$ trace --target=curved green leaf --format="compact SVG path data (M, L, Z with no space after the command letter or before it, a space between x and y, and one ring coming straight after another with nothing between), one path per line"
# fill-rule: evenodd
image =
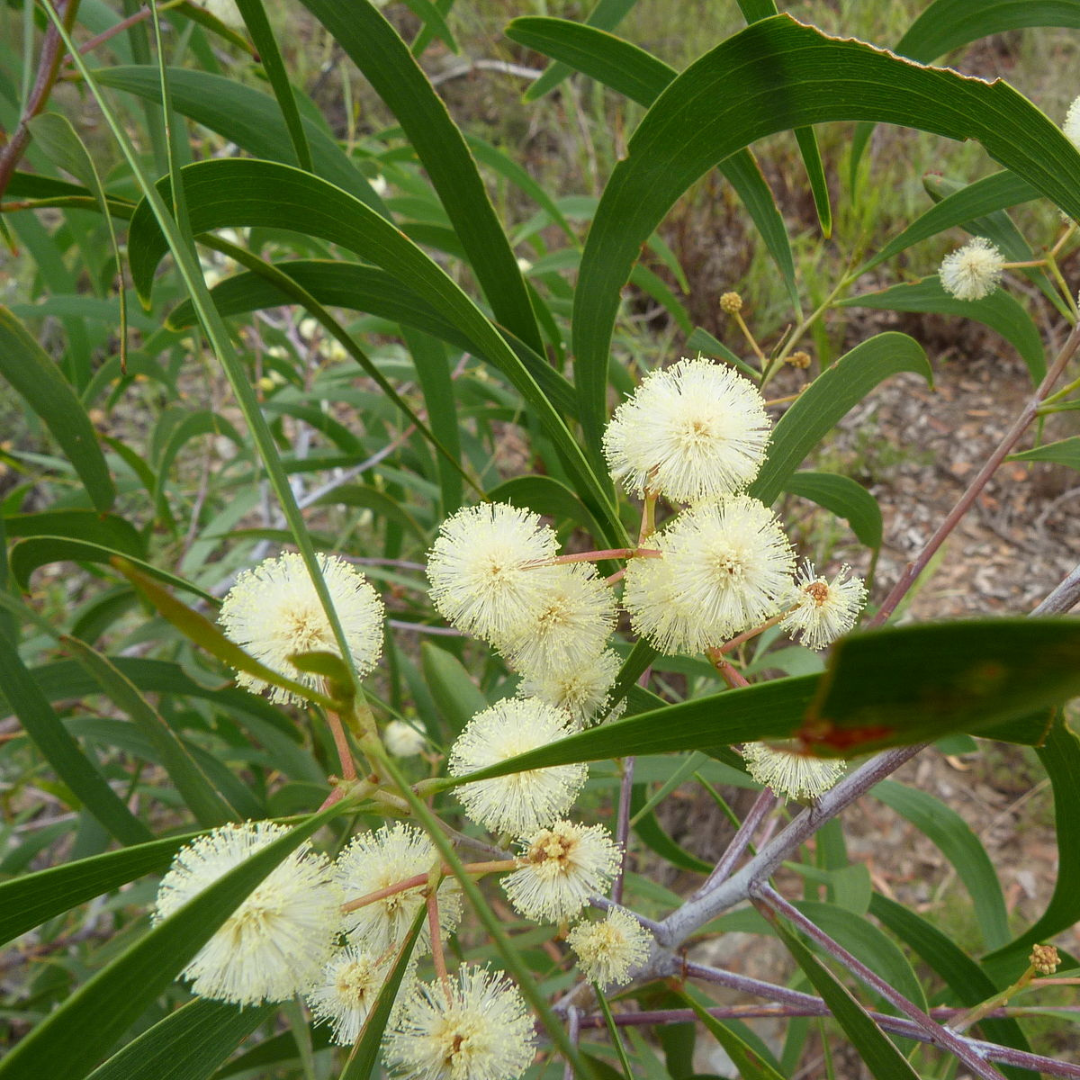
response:
M959 300L944 291L936 274L913 283L896 285L883 290L850 297L838 303L837 307L865 307L874 309L933 313L963 317L980 322L994 330L1012 344L1025 362L1033 383L1037 385L1045 374L1046 368L1045 354L1041 336L1031 317L1020 303L1003 289L997 289L987 297L972 301Z
M260 226L295 229L340 244L377 263L394 276L409 283L444 316L476 343L531 405L550 438L593 499L610 517L606 524L620 540L623 529L614 516L608 487L599 481L559 415L524 365L491 323L446 272L396 228L353 197L318 178L275 162L224 159L199 162L183 169L185 190L193 230L197 233L224 226ZM148 202L144 201L136 210L129 235L132 278L141 296L148 296L155 269L168 246ZM159 192L169 191L167 177L158 182Z
M203 435L222 436L233 443L240 455L247 454L246 442L231 422L222 416L209 410L198 410L185 416L170 432L157 464L155 494L156 513L161 516L166 498L166 487L173 462L185 444L192 439Z
M842 417L884 379L906 370L923 375L932 386L932 372L922 347L906 335L888 332L873 337L857 346L824 371L804 390L776 424L762 470L749 489L749 494L768 505L778 497L800 464Z
M427 540L427 533L401 503L375 488L358 484L347 484L338 486L318 499L313 505L340 505L370 509L375 514L400 525L407 529L424 544Z
M50 510L35 513L10 515L4 518L5 533L10 537L16 539L47 535L64 537L95 543L138 558L146 556L146 541L136 528L125 519L113 514L103 514L90 510Z
M689 994L684 993L676 995L691 1008L705 1027L723 1048L737 1069L742 1080L783 1080L782 1076L765 1060L736 1034L731 1028L709 1013Z
M343 811L342 802L309 818L222 876L85 983L0 1061L0 1080L38 1080L44 1074L72 1080L85 1076L153 999L164 990L249 893L283 860L327 821Z
M1074 436L1065 439L1039 446L1029 450L1010 455L1008 460L1019 461L1046 461L1067 466L1074 469L1080 470L1080 436Z
M114 851L58 866L0 883L0 943L5 943L58 915L146 874L160 872L167 868L178 849L200 833L189 834L136 844Z
M546 476L523 476L506 481L489 490L487 496L492 502L505 502L555 519L556 524L569 521L583 528L594 538L603 536L603 530L591 512L570 488L557 479Z
M784 491L810 500L848 521L857 538L868 547L875 550L881 546L883 533L883 521L881 511L877 501L869 491L852 478L838 474L805 471L792 473L784 483Z
M108 564L116 557L124 558L149 576L216 605L217 599L193 584L121 551L96 543L59 536L34 536L18 541L12 548L10 554L10 566L13 577L23 591L29 591L30 577L37 568L50 563L69 560Z
M39 418L59 444L82 481L94 506L103 513L110 509L116 497L116 491L92 424L74 392L53 361L6 307L0 306L0 373Z
M583 426L591 449L596 452L604 425L608 354L621 291L643 244L678 197L711 166L757 139L777 131L836 120L876 120L924 129L954 139L976 139L994 157L1074 216L1080 216L1080 153L1042 113L1008 85L967 78L949 70L923 67L858 41L833 39L782 14L757 22L712 50L681 74L655 103L630 139L627 156L615 168L605 190L585 246L574 311L574 347Z
M91 1073L87 1080L178 1080L205 1080L255 1028L274 1014L277 1007L269 1004L239 1010L235 1005L195 998L138 1036Z
M459 733L477 713L488 708L489 702L473 681L460 661L445 650L425 641L421 650L421 659L425 682L438 709L452 735Z
M570 66L646 107L650 106L676 77L678 72L643 49L594 27L551 18L517 18L507 28L507 36L520 43L566 62ZM718 164L718 168L736 190L781 272L794 308L800 310L793 258L785 224L769 187L750 151L739 151Z
M256 157L293 164L295 159L289 133L274 99L233 79L192 69L168 68L171 104L178 112L219 134ZM320 176L353 195L386 218L391 217L384 203L352 161L331 137L308 118L301 120L311 152L314 171ZM160 104L161 96L159 73L154 66L117 66L98 69L94 75L100 83Z
M403 40L369 0L356 0L345 7L333 0L302 0L354 62L401 125L433 185L469 257L470 264L498 321L540 353L544 347L526 288L513 251L495 213L482 180L462 134L451 119L445 105Z

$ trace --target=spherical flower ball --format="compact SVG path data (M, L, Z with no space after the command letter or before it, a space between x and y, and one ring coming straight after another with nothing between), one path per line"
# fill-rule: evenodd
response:
M476 965L462 965L450 985L419 983L403 1001L396 1017L391 1020L384 1041L384 1060L392 1075L403 1080L517 1080L533 1061L535 1052L534 1024L519 991L502 975Z
M507 636L498 646L516 669L530 675L539 676L555 672L579 669L593 662L604 650L616 623L616 604L613 590L591 565L583 563L557 564L542 600L537 604L529 621Z
M666 654L691 654L719 645L725 640L764 621L778 612L780 599L790 591L795 559L791 546L774 514L758 500L739 495L697 506L681 514L667 529L649 540L650 546L661 551L663 557L638 557L628 561L623 602L631 615L633 628Z
M397 958L395 950L389 949L381 957L352 945L346 945L336 951L324 967L320 981L305 996L316 1023L330 1023L333 1042L339 1045L352 1045L358 1038L368 1015L378 999Z
M1080 150L1080 97L1076 97L1069 107L1063 127L1063 132L1076 148Z
M503 879L503 887L514 908L525 917L537 921L563 922L579 914L592 896L603 893L617 873L621 862L620 849L602 826L585 826L564 820L538 832L523 844L523 865Z
M284 1001L314 984L331 953L341 926L341 893L333 879L329 861L304 843L264 878L198 952L181 974L192 983L193 992L202 997L244 1005ZM228 872L289 831L284 827L266 821L221 826L181 848L160 884L152 919L157 925Z
M428 874L439 862L438 853L429 838L418 828L399 822L374 831L357 835L339 855L334 865L334 876L343 893L345 904L417 876ZM379 956L398 945L406 938L418 909L425 905L425 882L344 913L344 930L350 943ZM438 889L439 925L443 933L451 933L461 918L461 892L456 879L445 878ZM417 955L431 948L429 926L424 922L415 947Z
M799 799L815 799L833 787L845 772L845 762L807 756L791 750L758 742L743 745L742 753L750 775L759 783L773 791L776 795Z
M445 521L429 555L427 571L431 586L430 595L437 610L455 627L497 645L508 635L530 622L558 573L556 566L546 565L557 553L557 539L552 529L542 524L538 514L505 504L487 503L462 509Z
M284 553L240 574L222 603L219 620L227 637L271 670L316 690L321 689L322 676L297 669L288 659L289 655L317 651L328 651L341 656L337 641L301 554ZM319 554L318 563L358 672L362 675L373 669L382 650L384 605L364 576L346 561L333 555ZM237 672L237 684L258 693L267 688L267 683L245 672ZM300 698L285 689L270 687L270 700L276 703L300 702Z
M588 765L578 763L530 770L462 785L455 790L469 817L495 833L507 832L515 836L530 835L565 814L572 805L587 778ZM447 768L451 776L461 777L556 741L574 733L579 727L566 712L538 699L510 697L474 716L452 747Z
M621 713L625 708L625 698L615 710L609 710L610 692L617 678L622 662L618 654L609 648L586 665L538 674L526 672L519 686L519 694L524 697L534 697L567 711L576 723L583 725L599 720L615 719L612 713Z
M426 740L423 734L411 724L400 720L391 720L386 726L383 732L383 737L386 748L393 755L399 757L407 757L419 755L423 752L426 746Z
M817 575L811 563L807 560L800 570L791 592L784 603L796 605L780 623L781 627L810 649L822 649L853 628L856 620L866 601L867 591L861 578L853 575L849 566L843 565L831 581Z
M643 964L649 957L653 938L632 915L620 908L612 908L602 920L578 923L567 937L567 942L576 954L581 968L588 978L603 988L625 982L632 969Z
M731 368L700 358L682 360L668 369L655 371L643 380L632 397L617 408L604 434L603 447L614 480L623 481L628 491L641 496L650 491L682 504L740 491L756 478L763 462L771 425L758 387Z
M997 286L1002 274L1005 260L998 248L985 238L976 237L963 247L947 255L941 264L939 274L942 286L947 293L960 300L973 301L984 298L992 293Z

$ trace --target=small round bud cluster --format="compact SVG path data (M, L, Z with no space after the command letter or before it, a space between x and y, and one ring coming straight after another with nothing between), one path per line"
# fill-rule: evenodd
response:
M730 291L722 294L718 305L725 314L733 315L741 312L743 304L740 294L734 291Z
M1052 945L1041 945L1037 944L1033 946L1029 961L1037 973L1044 976L1048 976L1055 973L1060 963L1060 958L1056 947Z
M794 368L804 370L809 368L811 364L811 357L807 352L800 350L790 353L786 360L787 363Z
M944 290L956 299L971 301L982 299L990 295L998 285L1004 266L1004 257L994 244L982 237L976 237L963 247L946 256L939 269L940 281Z
M419 729L409 723L398 720L391 720L386 726L383 733L384 742L388 751L396 757L409 757L422 754L426 746L426 739Z

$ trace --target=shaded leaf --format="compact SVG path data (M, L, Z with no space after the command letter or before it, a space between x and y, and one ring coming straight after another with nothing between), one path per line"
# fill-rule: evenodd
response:
M1020 461L1046 461L1067 466L1073 469L1080 470L1080 437L1074 436L1068 438L1042 445L1029 450L1009 455L1007 460Z
M883 524L881 511L877 501L869 491L852 478L838 474L805 471L792 473L784 483L784 491L806 498L848 521L853 531L861 542L872 549L880 548L882 542Z

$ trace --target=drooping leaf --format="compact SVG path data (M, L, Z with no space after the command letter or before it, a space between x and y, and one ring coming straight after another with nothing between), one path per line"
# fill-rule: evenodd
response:
M1004 289L998 289L980 300L959 300L944 291L937 274L913 283L896 285L880 291L862 294L839 301L837 307L867 307L872 309L936 313L961 317L980 322L994 330L1012 344L1025 362L1033 383L1037 385L1046 373L1045 354L1041 336L1031 317L1017 300Z
M1063 465L1073 469L1080 470L1080 437L1074 436L1068 438L1045 444L1032 449L1009 455L1008 460L1017 461L1045 461Z
M4 518L5 533L12 539L41 536L56 536L94 543L139 558L146 557L146 540L128 520L113 514L103 514L90 510L47 510L26 514L14 514Z
M71 387L61 374L57 366L6 307L0 306L0 377L7 381L48 429L81 479L92 502L99 511L106 512L111 508L116 496L115 487L90 420Z
M728 1026L705 1010L692 995L684 994L678 995L684 1003L694 1011L701 1022L723 1048L734 1064L743 1080L783 1080L782 1076L774 1068L749 1046Z
M838 40L780 14L756 23L716 47L683 72L656 101L631 138L626 156L616 167L606 187L585 246L574 311L575 370L582 402L582 420L590 449L598 446L604 424L608 354L621 293L641 246L679 196L712 165L754 141L773 132L837 120L875 120L923 129L954 139L976 139L994 157L1074 216L1080 214L1080 154L1042 113L1004 82L990 84L946 70L919 66L853 39Z
M810 500L849 522L853 532L864 545L875 550L882 545L883 523L881 511L877 501L868 490L852 478L837 474L806 471L792 473L784 483L784 491Z
M426 684L442 717L446 721L450 734L457 735L476 714L488 708L489 703L473 681L460 661L445 650L425 641L421 651L421 661Z

